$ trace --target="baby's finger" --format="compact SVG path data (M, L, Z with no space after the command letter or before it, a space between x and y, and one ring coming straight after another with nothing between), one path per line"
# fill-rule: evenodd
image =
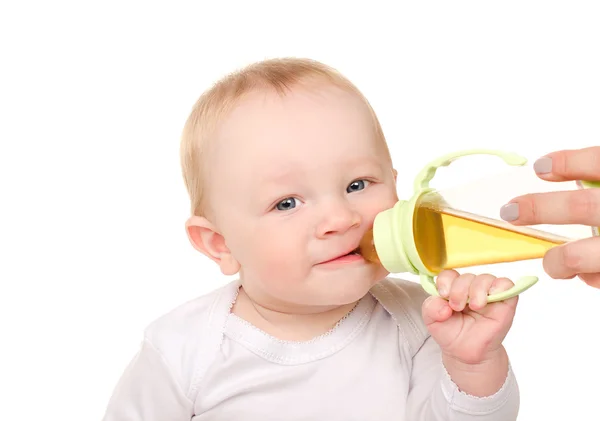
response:
M489 291L489 295L491 295L508 290L514 286L514 283L510 279L506 278L496 278L493 282L491 286ZM513 297L503 301L513 307L516 307L518 297Z
M454 280L451 286L449 297L449 303L451 308L455 311L461 311L465 308L467 301L469 297L469 291L471 283L475 279L475 275L471 274L463 274Z
M438 292L442 297L447 298L449 295L452 283L456 278L460 276L458 272L454 270L443 270L437 277L436 281L436 285Z
M469 295L469 307L473 310L478 310L486 306L488 293L493 283L496 279L496 277L492 275L488 274L483 274L477 276L473 281L470 286Z
M447 320L452 314L452 310L445 299L433 296L429 296L423 303L422 308L422 316L424 321L427 326L437 322L443 322Z
M495 294L496 293L505 291L513 287L515 285L514 284L510 279L502 277L504 278L496 278L492 283L489 290L489 295Z

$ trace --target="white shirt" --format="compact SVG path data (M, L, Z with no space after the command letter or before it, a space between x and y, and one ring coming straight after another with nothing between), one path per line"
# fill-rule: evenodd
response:
M139 352L130 364L118 384L109 403L104 421L262 420L376 420L425 421L452 420L507 421L516 420L519 404L518 386L511 368L501 389L492 396L480 398L468 395L458 390L443 367L439 348L429 335L421 318L421 304L427 295L417 283L389 278L374 287L338 325L326 334L305 342L281 341L267 334L230 312L239 290L239 281L234 281L211 293L184 304L148 326Z

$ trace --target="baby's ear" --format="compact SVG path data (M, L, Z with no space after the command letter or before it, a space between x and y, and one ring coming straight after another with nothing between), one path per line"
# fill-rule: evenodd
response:
M240 264L232 255L225 242L223 235L219 233L215 226L204 217L192 216L186 221L186 231L189 239L193 247L217 263L224 275L235 275L240 269Z
M393 175L394 177L394 181L397 182L397 170L394 168L392 168Z

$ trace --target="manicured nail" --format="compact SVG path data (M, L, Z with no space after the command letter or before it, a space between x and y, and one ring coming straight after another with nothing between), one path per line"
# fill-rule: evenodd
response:
M543 174L550 173L552 170L552 159L548 157L544 157L539 159L534 163L534 171L538 174Z
M519 205L516 203L511 203L504 205L500 210L500 216L503 220L508 221L515 221L519 216Z

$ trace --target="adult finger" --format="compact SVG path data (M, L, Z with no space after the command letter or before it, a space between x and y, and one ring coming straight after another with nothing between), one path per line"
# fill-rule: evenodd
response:
M543 261L543 265L544 269L549 276L555 279L569 279L577 275L584 274L595 274L600 273L600 237L593 237L571 242L550 249L545 255Z
M596 181L600 181L600 145L586 148L571 150L564 150L553 152L542 157L534 163L534 169L540 178L550 181L562 181L575 180Z
M581 279L587 284L592 287L600 289L600 271L599 273L585 274L580 274L578 275L580 279Z
M527 194L513 199L499 210L501 218L516 225L555 224L577 224L593 226L600 226L600 187L580 190Z

